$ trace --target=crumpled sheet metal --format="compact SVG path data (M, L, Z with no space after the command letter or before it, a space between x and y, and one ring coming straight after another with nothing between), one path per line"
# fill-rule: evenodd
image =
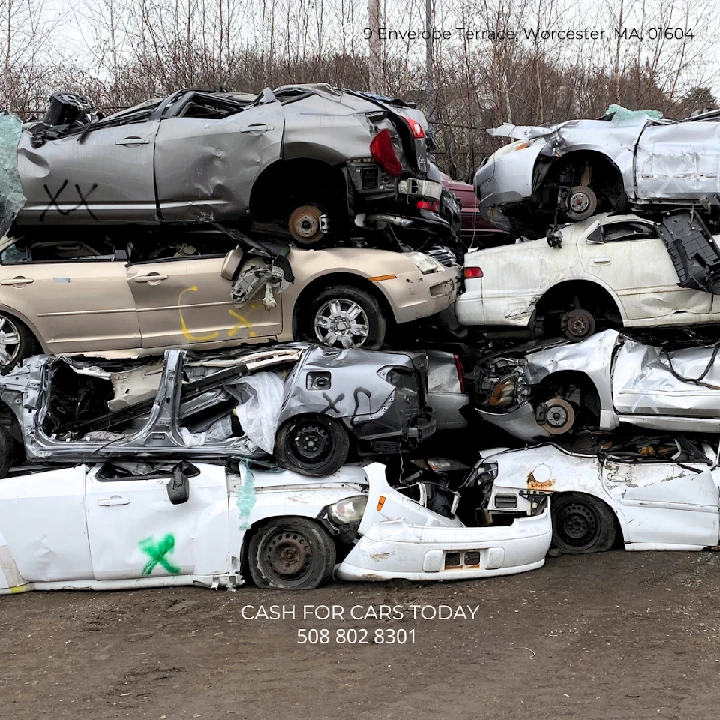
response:
M18 157L17 150L19 141L22 134L22 123L16 116L2 112L0 116L0 238L6 234L15 218L25 203L25 199L18 169Z
M715 357L708 372L698 383L684 381L672 374L671 367L681 377L699 379L713 357L714 347L690 347L665 354L660 348L625 339L617 352L612 372L613 402L615 408L620 415L675 415L687 418L718 418L720 414L720 357Z

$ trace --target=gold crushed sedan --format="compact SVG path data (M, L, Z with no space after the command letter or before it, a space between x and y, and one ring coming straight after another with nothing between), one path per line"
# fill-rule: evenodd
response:
M365 248L291 249L281 257L265 252L257 243L238 250L235 240L220 232L210 231L165 233L149 242L143 231L129 227L110 237L99 232L77 234L78 240L38 240L36 235L4 239L0 245L0 367L7 368L40 351L51 354L82 354L118 358L161 353L168 347L207 349L251 343L308 339L337 347L375 349L383 344L388 326L430 316L447 308L455 299L460 273L457 263L418 252L400 252Z

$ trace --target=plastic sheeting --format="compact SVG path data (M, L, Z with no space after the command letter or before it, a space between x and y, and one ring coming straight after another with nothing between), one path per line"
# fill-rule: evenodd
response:
M607 109L605 114L608 115L613 114L612 122L617 122L643 116L653 119L659 119L663 117L663 115L660 111L654 110L630 110L618 104L610 104Z
M0 116L0 237L4 236L9 229L15 217L25 203L17 162L17 148L22 132L22 123L17 117L3 112Z
M273 454L280 413L284 398L284 383L280 375L270 372L260 372L244 378L226 388L240 403L234 411L237 416L247 437L260 448L269 454Z

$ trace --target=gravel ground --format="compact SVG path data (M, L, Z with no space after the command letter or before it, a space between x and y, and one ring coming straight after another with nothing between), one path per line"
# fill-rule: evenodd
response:
M720 657L718 608L720 555L712 553L633 553L615 551L599 555L550 558L542 570L512 577L444 584L337 584L305 593L266 592L247 586L234 593L188 588L109 593L32 593L0 599L0 718L155 718L334 719L342 715L354 718L433 718L553 719L714 718L720 699ZM278 621L242 618L274 604L296 615ZM298 644L299 629L328 630L328 644ZM333 604L346 620L303 619L304 606L312 606L321 615ZM338 643L338 630L368 630L365 644ZM447 613L462 608L468 619L413 619L413 613ZM416 631L404 644L388 644L394 630ZM374 619L383 605L392 606L403 619ZM349 612L370 617L358 620L348 619Z

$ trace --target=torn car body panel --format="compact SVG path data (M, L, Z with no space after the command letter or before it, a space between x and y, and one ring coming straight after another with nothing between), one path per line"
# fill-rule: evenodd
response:
M365 468L370 484L368 504L359 529L360 538L343 562L336 567L335 578L346 580L385 580L399 578L411 580L456 580L514 574L542 567L551 539L551 522L547 507L538 515L516 520L512 525L504 527L466 527L456 518L447 518L414 503L412 513L406 510L413 502L387 484L383 465L374 464Z
M506 497L514 495L518 498L512 512L522 513L530 509L530 500L522 494L531 491L549 495L551 505L564 493L589 495L603 501L612 511L621 527L625 550L700 550L718 543L719 522L718 491L720 487L720 474L711 467L714 463L713 450L706 446L706 456L700 459L665 461L651 457L614 457L611 451L605 456L574 453L554 445L547 444L523 450L483 450L481 462L491 462L498 465L488 509L494 514L508 513Z

